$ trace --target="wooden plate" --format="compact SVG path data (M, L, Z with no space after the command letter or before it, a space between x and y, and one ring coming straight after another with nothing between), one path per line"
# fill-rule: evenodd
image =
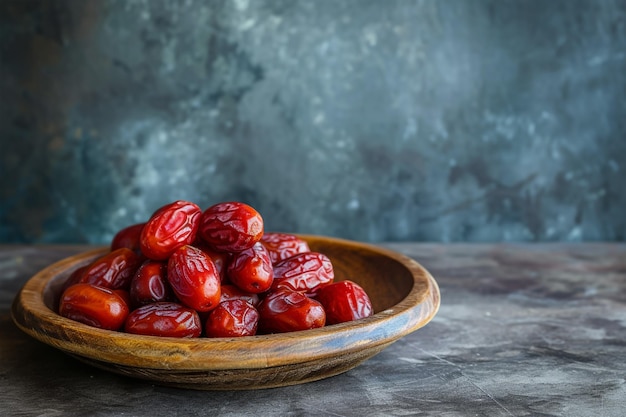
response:
M49 266L32 277L17 294L12 306L12 317L17 326L33 338L63 351L91 365L113 372L162 384L186 388L212 390L258 389L290 385L323 379L349 370L381 351L395 341L423 326L431 320L439 308L440 296L436 281L420 264L402 254L367 244L327 237L304 235L312 250L326 254L334 265L336 280L350 279L360 284L371 298L375 314L365 319L305 331L238 338L207 338L183 339L134 335L95 328L65 318L57 314L54 307L62 285L72 271L105 253L108 249L102 248L72 256Z

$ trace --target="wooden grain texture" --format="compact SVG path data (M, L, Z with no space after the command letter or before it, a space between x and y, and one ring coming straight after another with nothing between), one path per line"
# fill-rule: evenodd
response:
M402 338L358 366L334 377L303 384L263 390L211 392L170 388L100 370L32 338L17 328L10 319L10 305L17 292L33 274L60 259L88 250L88 246L0 246L0 414L11 416L237 416L443 416L582 416L623 417L626 403L626 243L549 244L445 244L397 243L382 245L415 259L436 277L443 298L440 310L427 326Z
M432 319L439 307L439 292L436 282L428 272L415 261L399 253L356 242L315 236L303 236L313 250L326 254L333 262L337 280L350 279L360 284L370 295L375 312L373 316L361 320L305 331L240 338L187 338L183 339L143 336L99 329L56 315L54 304L59 296L62 285L71 272L107 252L107 248L87 252L64 259L45 268L25 284L13 303L12 314L16 324L25 332L38 340L69 353L94 366L122 374L169 385L200 389L240 389L267 388L308 382L336 375L350 369L376 354L398 339L422 327Z

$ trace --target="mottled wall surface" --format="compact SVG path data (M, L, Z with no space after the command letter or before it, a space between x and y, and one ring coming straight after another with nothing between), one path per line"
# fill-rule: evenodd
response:
M625 240L626 230L626 1L527 1L293 0L179 1L39 1L3 0L0 4L0 242L107 242L118 228L144 220L160 205L180 198L195 201L204 208L215 202L234 199L251 203L264 215L267 229L332 235L367 241L398 240L462 241L537 240Z

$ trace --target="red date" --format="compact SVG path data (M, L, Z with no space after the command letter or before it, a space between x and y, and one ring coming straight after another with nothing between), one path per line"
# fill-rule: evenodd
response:
M218 305L220 301L221 291L219 275L213 262L209 256L201 250L188 245L179 248L171 255L168 261L167 276L169 282L174 293L183 304L200 312L210 311Z
M334 278L334 272L332 264L330 260L326 255L316 252L308 252L298 254L277 263L274 267L274 281L272 285L273 290L284 288L304 292L308 295L314 294L316 290L331 283Z
M131 312L126 321L124 328L127 333L143 335L184 338L182 337L200 337L202 330L202 325L198 314L195 310L173 302L158 302L140 307Z
M85 268L78 282L87 283L113 289L127 289L133 276L140 264L141 260L138 254L127 248L121 248L108 253L98 258Z
M371 316L373 313L372 304L366 292L357 284L351 281L347 280L333 283L320 289L317 293L315 297L324 307L326 314L326 324L335 324L359 319Z
M129 313L129 308L124 299L110 289L85 283L78 283L67 288L63 293L60 300L59 313L62 316L91 326L108 330L117 330L122 327Z
M135 307L152 303L166 301L171 301L172 297L172 293L167 277L167 263L163 261L149 261L143 263L139 268L131 280L129 294L132 306Z
M241 299L230 299L222 302L213 310L209 314L205 326L205 334L209 337L231 337L252 336L256 334L259 318L259 314L255 308L247 302Z
M178 248L185 245L191 244L195 239L202 213L200 208L195 204L190 202L179 200L162 207L153 214L142 230L140 238L140 242L141 252L147 257L154 260L165 260Z
M284 233L271 232L269 233L265 233L261 239L261 243L265 246L268 251L273 264L275 264L282 260L286 259L299 253L310 252L309 246L307 242L295 235Z
M216 204L206 209L202 215L199 232L203 240L217 251L234 252L242 251L251 247L260 240L263 234L264 230L263 220L260 214L253 208L246 204L238 202L226 202Z
M256 243L253 247L234 254L227 268L227 275L231 282L239 288L246 292L253 293L261 293L269 290L272 284L274 276L271 260L267 251L261 243Z
M322 305L317 301L308 297L300 292L292 291L288 289L283 289L267 295L259 305L258 310L260 316L259 321L259 330L263 333L280 333L317 328L325 326L325 312Z

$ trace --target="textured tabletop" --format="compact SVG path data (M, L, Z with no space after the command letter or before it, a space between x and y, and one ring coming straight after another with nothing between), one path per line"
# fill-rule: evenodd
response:
M442 303L438 315L425 327L399 341L355 369L335 377L303 385L258 391L216 392L191 391L162 387L97 370L33 339L18 330L10 319L10 304L22 284L37 271L59 259L90 248L85 246L0 246L0 403L5 414L19 416L121 416L243 416L406 416L438 415L443 416L623 416L626 405L626 244L440 244L400 243L383 245L416 259L432 273L441 287Z

